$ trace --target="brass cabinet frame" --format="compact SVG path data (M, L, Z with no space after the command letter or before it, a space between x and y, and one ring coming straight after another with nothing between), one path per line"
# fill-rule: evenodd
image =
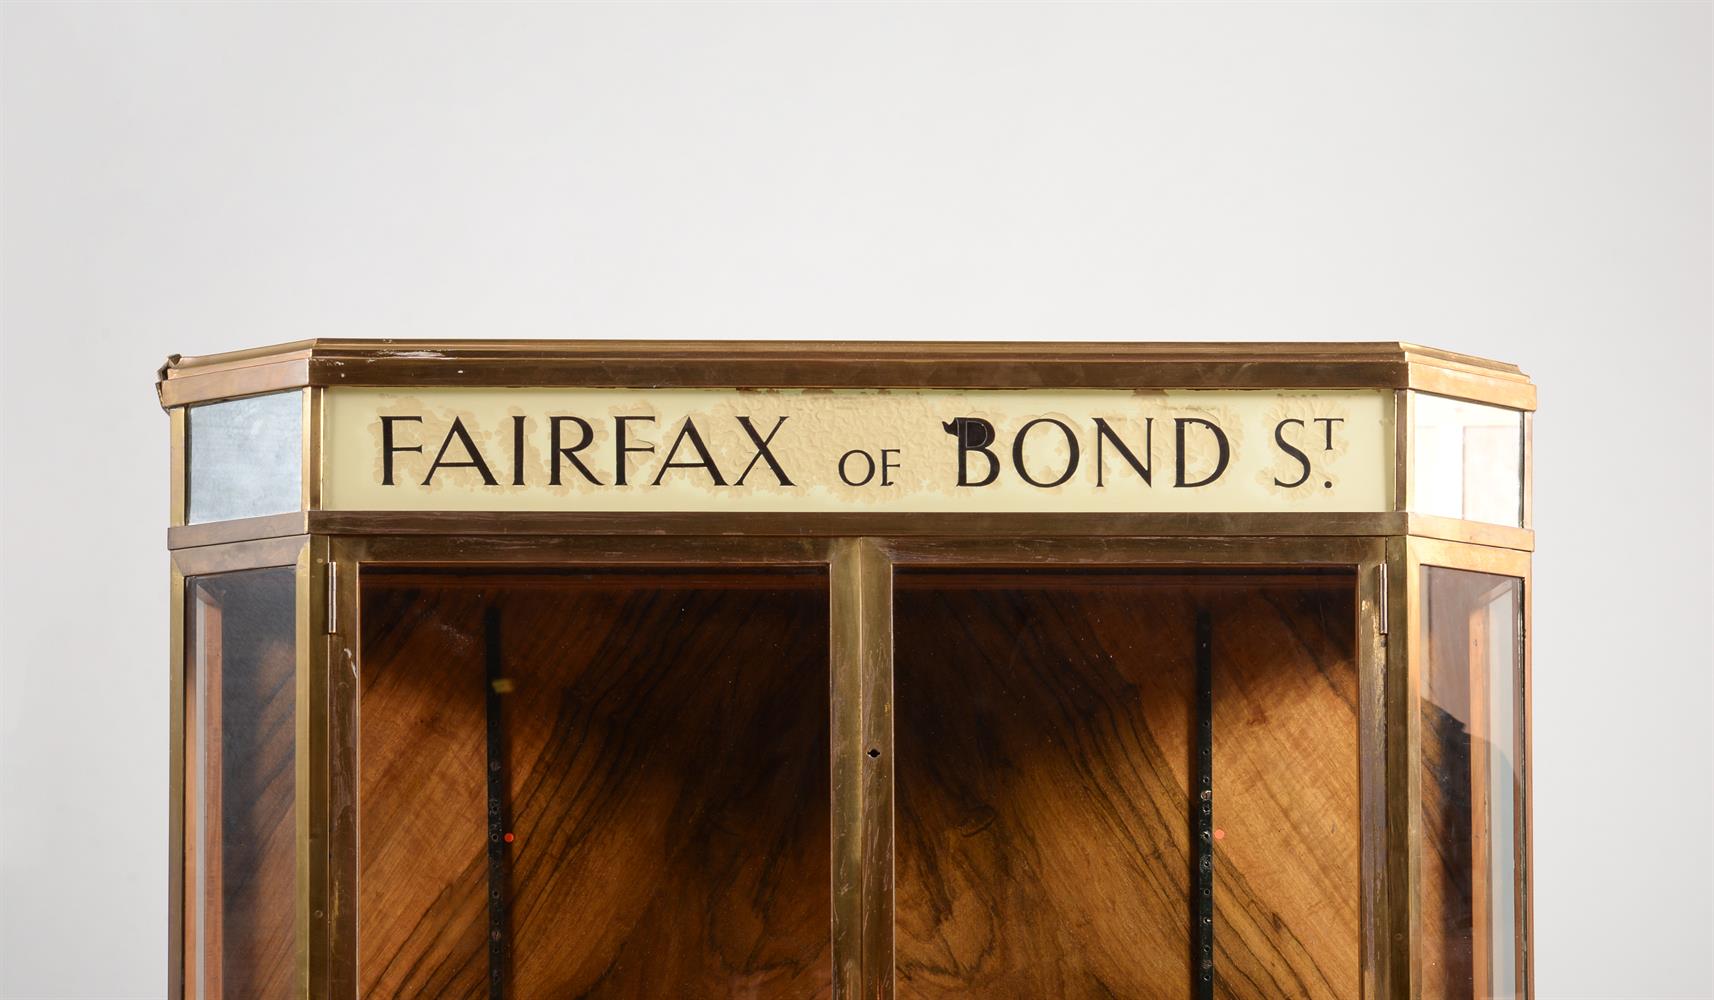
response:
M887 998L893 987L892 577L894 566L1318 566L1351 568L1357 573L1362 996L1392 1000L1420 999L1421 728L1416 699L1421 671L1421 565L1445 565L1524 580L1524 742L1529 720L1530 456L1534 387L1513 367L1407 345L1024 345L480 342L388 343L320 340L204 359L173 358L161 371L160 396L172 419L172 808L169 835L169 996L189 996L183 978L185 581L190 576L266 566L295 565L298 579L297 799L299 996L343 999L357 996L357 716L361 580L367 567L408 564L581 566L734 564L825 567L829 585L833 956L835 997ZM1367 514L1075 514L425 513L320 511L322 408L327 385L469 385L937 387L1389 388L1395 391L1394 510ZM186 523L188 403L304 388L302 511L195 526ZM1414 389L1525 410L1523 526L1491 525L1414 513L1408 434ZM1518 920L1527 993L1532 996L1529 761L1526 749Z

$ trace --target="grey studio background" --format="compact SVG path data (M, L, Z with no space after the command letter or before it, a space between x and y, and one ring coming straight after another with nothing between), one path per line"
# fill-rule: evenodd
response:
M1539 997L1714 997L1714 669L1709 655L1714 110L1708 4L1514 5L670 6L6 5L3 17L4 489L0 991L5 997L155 997L164 993L167 830L167 421L156 406L151 374L162 358L320 336L1073 339L1401 339L1516 361L1539 381L1534 737Z

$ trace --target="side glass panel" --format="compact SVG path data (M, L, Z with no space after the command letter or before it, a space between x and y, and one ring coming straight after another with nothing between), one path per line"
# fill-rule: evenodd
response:
M187 412L188 524L294 512L302 508L302 391L291 391L192 406Z
M361 594L359 964L362 996L479 996L497 982L505 995L524 997L738 997L779 1000L826 997L832 991L829 770L829 596L826 571L705 569L487 573L365 570Z
M1515 526L1522 524L1523 413L1519 411L1415 392L1411 439L1413 451L1413 510L1427 514Z
M188 579L185 765L185 979L187 996L209 999L287 997L294 992L296 880L295 821L295 572L284 566Z
M1210 965L1217 996L1260 999L1286 995L1342 1000L1359 994L1359 842L1354 576L1350 573L1051 570L900 570L895 576L896 978L900 998L1189 997L1201 967L1198 869L1205 858L1212 868ZM1204 770L1211 772L1213 821L1205 839L1195 826ZM1211 725L1211 756L1202 759L1198 723ZM1208 717L1199 719L1199 687L1210 695Z
M1522 582L1515 578L1436 567L1422 568L1424 659L1422 674L1422 975L1424 1000L1524 996L1518 909L1523 837L1521 757Z

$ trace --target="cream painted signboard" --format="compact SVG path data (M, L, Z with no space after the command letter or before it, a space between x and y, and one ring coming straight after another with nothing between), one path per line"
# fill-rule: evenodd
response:
M1375 512L1392 509L1393 466L1392 393L1372 390L925 390L456 388L388 389L331 387L325 392L323 508L354 511L1165 512Z

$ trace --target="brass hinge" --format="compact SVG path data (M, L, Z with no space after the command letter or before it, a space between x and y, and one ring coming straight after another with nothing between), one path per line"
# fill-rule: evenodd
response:
M1379 634L1387 637L1389 630L1389 585L1388 564L1382 561L1379 565L1379 597L1378 604L1379 626Z
M331 635L337 633L338 589L338 566L336 562L329 561L327 565L326 580L326 633Z

